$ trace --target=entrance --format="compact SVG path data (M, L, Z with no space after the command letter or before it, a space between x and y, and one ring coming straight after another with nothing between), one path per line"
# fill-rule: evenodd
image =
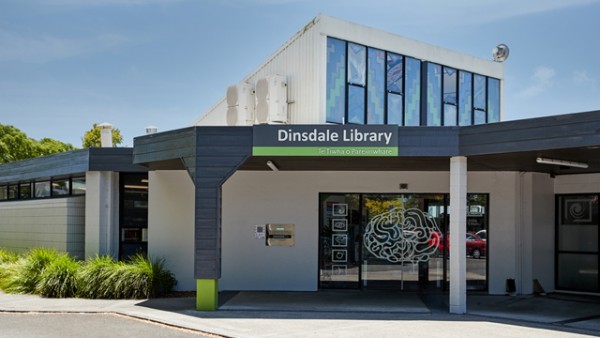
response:
M319 282L320 288L379 289L390 289L408 291L447 289L448 261L448 216L449 196L445 194L356 194L322 193L320 197L320 259ZM486 234L487 220L484 213L487 208L487 195L477 194L469 194L469 215L467 221L467 269L468 279L467 284L469 289L487 289L487 241L478 237L475 232Z

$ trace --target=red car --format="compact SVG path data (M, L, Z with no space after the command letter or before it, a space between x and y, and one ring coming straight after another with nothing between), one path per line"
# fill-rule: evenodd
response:
M473 233L466 233L466 245L467 255L472 257L476 259L486 256L487 250L487 242L483 240ZM433 245L437 247L440 253L446 251L449 246L449 236L446 236L445 243L441 239L441 234L438 232L431 232L432 237L430 240L430 245Z

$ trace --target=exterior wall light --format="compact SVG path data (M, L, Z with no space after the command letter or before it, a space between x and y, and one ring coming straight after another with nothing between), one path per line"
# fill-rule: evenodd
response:
M581 168L587 168L590 166L586 163L569 161L563 160L553 159L538 157L536 160L537 163L544 164L548 164L555 165L572 167Z
M279 171L279 169L276 165L276 164L269 160L269 161L266 162L267 166L273 171Z

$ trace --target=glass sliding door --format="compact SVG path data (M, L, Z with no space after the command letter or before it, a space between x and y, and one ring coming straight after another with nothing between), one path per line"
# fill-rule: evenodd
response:
M319 284L320 288L346 288L412 290L448 289L449 230L448 223L449 194L356 194L328 193L320 195ZM488 194L469 194L467 210L467 285L469 290L485 290L487 286L487 224Z
M443 195L364 194L362 201L363 234L361 283L363 287L408 290L427 289L430 285L440 287L443 280L443 268L444 262L438 251L437 240L442 232L445 223L444 218L445 203Z

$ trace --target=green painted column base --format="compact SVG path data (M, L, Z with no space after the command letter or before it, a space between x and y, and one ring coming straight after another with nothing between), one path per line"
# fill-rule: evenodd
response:
M196 304L196 309L200 311L213 311L217 310L218 306L218 280L208 279L197 279Z

